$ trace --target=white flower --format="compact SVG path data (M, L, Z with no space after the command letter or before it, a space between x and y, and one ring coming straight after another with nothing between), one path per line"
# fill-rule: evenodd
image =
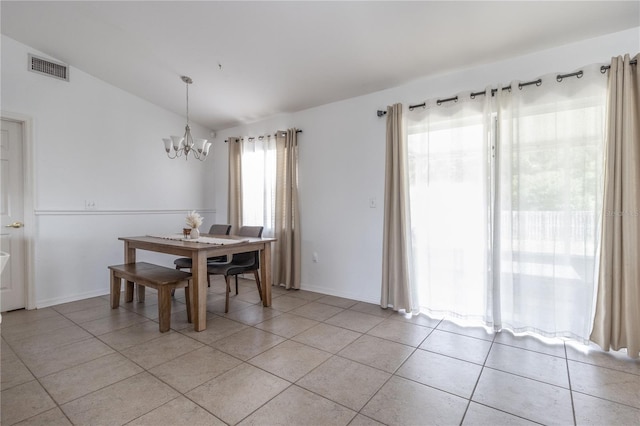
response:
M202 225L203 219L195 210L190 212L189 212L186 217L186 223L189 227L194 228L198 228Z

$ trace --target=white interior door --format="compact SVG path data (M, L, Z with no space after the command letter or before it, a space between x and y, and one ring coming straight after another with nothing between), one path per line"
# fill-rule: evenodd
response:
M24 227L23 148L23 123L2 119L1 125L0 160L0 251L11 254L9 260L0 277L0 312L8 311L25 307L26 284L25 279L25 254Z

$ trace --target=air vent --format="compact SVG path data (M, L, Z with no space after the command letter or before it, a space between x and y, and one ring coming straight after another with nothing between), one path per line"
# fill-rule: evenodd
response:
M68 67L67 65L42 58L29 54L29 70L34 72L56 78L67 81L69 81Z

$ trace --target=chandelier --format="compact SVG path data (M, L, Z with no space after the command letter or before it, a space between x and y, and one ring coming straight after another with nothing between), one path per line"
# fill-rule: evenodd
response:
M208 154L211 145L212 144L205 139L195 139L192 137L189 125L189 103L188 86L194 82L190 77L185 76L181 76L181 80L186 84L186 111L187 123L185 127L185 131L184 136L170 136L170 138L163 138L166 153L169 158L174 159L183 156L187 159L189 154L192 153L195 158L201 161L205 160ZM173 147L173 156L171 151Z

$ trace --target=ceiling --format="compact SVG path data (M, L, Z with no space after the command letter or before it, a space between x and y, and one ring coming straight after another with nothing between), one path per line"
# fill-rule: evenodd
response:
M191 120L211 129L218 130L258 120L281 113L288 113L397 86L424 76L438 74L525 54L585 39L640 26L640 1L592 1L512 2L458 1L388 2L378 1L323 2L113 1L31 2L2 0L1 5L1 33L122 89L178 114L185 114L185 86L179 76L188 74L194 81L189 90Z

